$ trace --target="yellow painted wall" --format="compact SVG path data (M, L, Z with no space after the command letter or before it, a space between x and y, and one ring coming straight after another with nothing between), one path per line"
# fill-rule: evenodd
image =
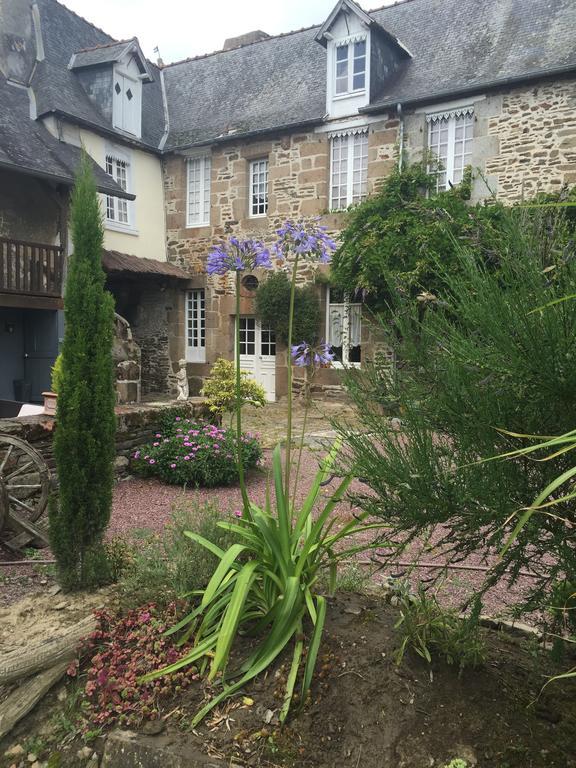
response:
M52 118L45 122L47 128L62 141L78 146L83 144L88 154L104 169L107 148L116 145L129 152L131 165L132 181L132 192L137 196L133 204L135 216L134 220L135 232L120 232L108 228L105 220L105 248L140 257L166 261L165 221L163 184L160 157L111 139L104 138L92 132L70 124L58 123ZM101 198L105 207L105 196Z

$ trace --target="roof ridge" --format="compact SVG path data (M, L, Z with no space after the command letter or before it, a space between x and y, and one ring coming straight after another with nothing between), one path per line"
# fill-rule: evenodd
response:
M398 6L407 4L412 2L416 2L416 0L395 0L395 2L382 5L378 7L370 9L366 13L370 14L381 11Z
M195 56L186 58L172 62L163 65L162 69L166 69L175 66L195 61L205 59L220 54L228 53L255 45L269 42L269 41L312 30L321 27L321 24L315 24L307 27L276 34L277 35L270 35L266 38L242 44L229 49L221 49L203 54L199 54Z
M97 45L90 47L80 49L74 53L79 53L88 52L105 48L112 47L116 45L127 44L137 39L136 37L132 37L132 38L114 41Z
M107 36L111 40L110 44L113 44L117 42L124 42L114 40L113 36L104 30L88 20L70 8L66 5L60 0L49 0L59 5L69 13L82 21L97 31Z

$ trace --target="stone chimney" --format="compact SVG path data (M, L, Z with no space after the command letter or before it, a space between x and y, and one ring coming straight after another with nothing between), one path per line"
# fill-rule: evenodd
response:
M255 30L236 37L225 39L223 50L228 50L267 39L271 36L261 30Z

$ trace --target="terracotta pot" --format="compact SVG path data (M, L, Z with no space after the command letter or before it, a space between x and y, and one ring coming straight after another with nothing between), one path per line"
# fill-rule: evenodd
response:
M44 392L42 393L44 400L44 411L45 415L56 416L57 400L58 395L53 392Z

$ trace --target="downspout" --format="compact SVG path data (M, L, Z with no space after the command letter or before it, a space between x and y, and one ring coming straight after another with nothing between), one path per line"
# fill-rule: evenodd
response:
M399 120L399 148L398 171L402 173L403 165L404 141L404 117L402 109L402 105L399 101L396 109Z

